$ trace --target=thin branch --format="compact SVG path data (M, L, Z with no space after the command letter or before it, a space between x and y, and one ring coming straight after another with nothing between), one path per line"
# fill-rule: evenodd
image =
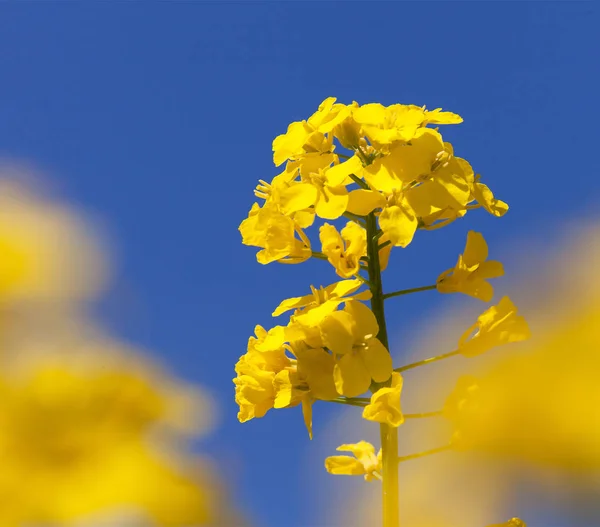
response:
M435 284L433 285L425 286L416 288L401 290L390 293L384 294L383 297L384 300L389 298L418 292L431 290L436 289L437 286Z
M323 260L328 260L328 257L324 254L321 252L316 251L312 251L312 257Z
M452 445L446 445L444 446L435 448L417 453L405 456L398 457L398 462L402 462L427 456L447 451L452 449Z
M413 363L394 369L394 371L399 372L407 371L408 370L435 362L458 355L460 352L459 350L455 350L444 354L430 358L426 359Z

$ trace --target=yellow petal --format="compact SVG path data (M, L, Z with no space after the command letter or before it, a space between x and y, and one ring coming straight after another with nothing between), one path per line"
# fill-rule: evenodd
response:
M334 186L339 186L345 183L350 174L356 175L358 173L362 170L362 162L358 156L355 155L347 160L326 170L325 176L329 185Z
M338 395L335 386L333 378L333 373L335 361L332 355L328 353L322 348L306 349L298 352L297 356L298 362L298 374L305 377L310 389L311 396L316 399L327 400L335 399Z
M355 339L354 333L355 331L355 321L351 314L345 311L337 311L332 313L320 322L320 328L324 346L328 348L335 354L345 354L351 352Z
M315 211L318 216L325 219L338 219L346 210L349 198L347 189L343 186L333 186L331 187L324 187L315 206Z
M385 204L385 198L378 191L363 189L357 189L349 192L349 199L347 207L348 212L361 216L366 216L375 209L383 207Z
M280 205L283 213L287 215L310 207L317 201L318 192L316 188L309 183L298 183L284 190L280 195Z
M473 187L473 194L476 201L480 204L491 214L497 217L503 216L508 210L508 205L504 202L495 198L491 190L484 184L476 182Z
M474 231L468 231L467 240L463 256L463 261L467 267L472 267L486 260L488 256L488 247L482 234Z
M272 314L273 317L276 317L289 310L294 309L305 306L311 303L314 299L313 295L304 295L306 296L292 298L282 301Z
M367 347L358 349L370 377L376 382L386 382L390 377L393 370L393 364L391 355L382 343L376 338L372 338L367 341Z
M358 460L351 457L341 455L343 456L330 456L325 459L325 467L328 472L335 475L361 475L365 474L365 470L362 464Z
M313 440L312 419L312 399L309 397L304 397L302 400L302 412L305 425L307 429L309 435L309 439Z
M340 358L337 362L334 369L334 378L337 391L342 395L349 397L355 397L360 395L368 390L371 382L371 377L363 361L359 355L355 353L347 353Z
M462 117L457 114L447 111L443 111L439 108L434 110L425 112L425 119L427 123L436 124L459 124L463 122Z
M341 236L346 242L346 248L345 252L347 256L350 255L358 259L366 255L367 249L366 230L358 224L350 220L341 231Z
M384 208L379 218L379 224L381 228L389 238L394 246L406 247L412 241L418 225L418 221L412 210L407 207L394 205Z
M365 304L356 300L347 302L344 311L350 315L353 321L352 331L356 340L361 340L377 336L379 328L375 315Z

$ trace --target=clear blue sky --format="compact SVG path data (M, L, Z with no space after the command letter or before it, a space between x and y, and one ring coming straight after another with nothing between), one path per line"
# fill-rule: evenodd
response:
M70 198L104 218L118 243L119 270L108 301L100 309L107 324L121 337L156 351L179 375L209 387L217 398L222 418L218 433L200 445L218 458L239 502L259 524L268 527L314 527L318 514L304 503L316 498L309 479L322 481L322 460L316 457L312 469L304 466L310 448L298 411L281 411L242 426L237 422L232 383L233 367L256 323L271 324L269 314L282 298L303 292L309 284L335 281L333 273L319 264L262 267L254 261L254 250L241 245L237 228L253 201L252 190L258 178L269 179L278 172L272 165L271 142L292 121L307 117L326 96L336 96L343 102L410 103L448 109L464 116L463 125L444 130L460 155L467 158L512 209L503 220L475 214L445 230L420 239L391 262L404 270L388 276L389 289L430 284L440 270L452 264L470 227L483 231L492 249L528 232L549 244L563 220L594 209L600 198L598 150L598 10L589 2L517 3L233 2L13 2L0 5L0 155L31 161L54 176ZM440 298L423 294L406 310L400 303L387 313L400 332ZM316 434L336 408L316 407Z

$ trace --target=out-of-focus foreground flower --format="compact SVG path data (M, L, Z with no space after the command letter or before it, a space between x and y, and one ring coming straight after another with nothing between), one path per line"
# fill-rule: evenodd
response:
M455 451L400 466L410 484L405 486L401 501L404 522L415 527L479 527L485 525L519 525L494 522L506 509L527 519L529 525L560 527L589 527L600 524L600 508L597 502L600 484L600 286L597 280L600 245L597 226L575 240L570 234L551 248L538 247L542 267L527 253L527 264L519 282L511 288L519 293L519 303L527 310L532 338L512 349L469 360L468 376L456 373L465 369L465 362L454 369L432 367L404 377L416 393L411 401L403 401L403 412L444 409L444 415L436 422L412 422L405 425L405 449L411 452L427 432L430 438L445 438L451 428ZM462 324L463 315L454 310L438 321L439 332L420 343L425 347L435 346L441 340L454 338L455 326ZM374 493L364 498L363 517L342 519L340 525L359 526L378 511L379 497ZM449 386L455 387L448 397Z
M224 504L224 495L208 461L191 452L190 440L204 427L208 405L200 391L163 374L147 357L113 341L87 317L83 302L92 301L105 281L106 256L81 218L70 209L12 180L0 180L0 322L2 347L0 359L0 525L8 527L123 526L166 527L243 524ZM50 321L59 331L39 330Z

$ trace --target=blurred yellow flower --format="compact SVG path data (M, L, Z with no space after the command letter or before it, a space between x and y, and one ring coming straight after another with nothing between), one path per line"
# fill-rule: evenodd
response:
M437 279L437 290L442 293L460 292L487 302L491 301L493 294L493 286L485 280L502 276L504 272L502 264L497 261L487 261L488 253L488 247L481 233L469 231L465 248L463 254L459 256L456 266L443 272Z
M15 302L59 302L85 299L95 295L103 284L106 272L105 258L95 240L79 215L65 206L47 199L21 184L6 180L0 180L0 304Z
M363 475L366 481L377 479L381 480L382 463L381 454L381 450L376 455L374 446L366 441L361 441L355 444L343 444L337 448L338 451L347 452L351 452L354 457L344 455L327 457L325 461L325 467L328 472L335 475Z
M15 526L41 524L64 525L105 511L128 509L138 510L162 526L204 525L214 520L216 495L207 482L210 473L199 459L180 457L168 437L180 435L182 431L173 427L168 416L178 398L167 386L128 365L102 362L96 358L87 361L74 354L73 358L39 356L34 360L20 362L18 367L4 369L0 378L0 525ZM151 436L155 431L162 430L170 435Z
M494 347L508 343L525 340L530 337L529 327L525 319L517 314L517 308L508 297L503 297L497 305L491 307L479 316L475 324L465 332L459 341L458 349L463 356L472 357L483 353ZM477 329L477 331L473 336L473 331Z

